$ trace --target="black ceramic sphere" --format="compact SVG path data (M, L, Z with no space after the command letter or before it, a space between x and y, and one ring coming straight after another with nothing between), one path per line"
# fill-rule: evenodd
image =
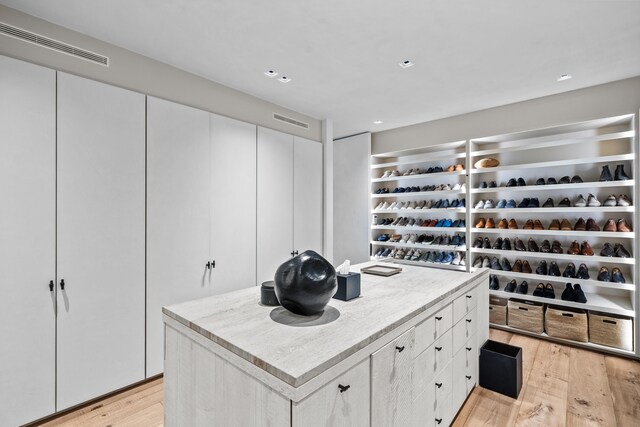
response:
M335 293L337 286L335 269L330 263L315 251L308 250L280 265L275 274L275 293L281 305L288 310L298 315L312 315L322 312Z

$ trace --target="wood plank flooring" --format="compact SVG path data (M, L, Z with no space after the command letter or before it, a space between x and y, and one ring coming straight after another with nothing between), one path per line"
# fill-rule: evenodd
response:
M636 427L640 425L640 362L558 344L504 331L491 329L491 339L523 347L523 386L518 399L512 399L482 388L476 387L454 421L453 426L491 426L500 427L523 426L605 426ZM86 427L129 426L154 427L163 425L162 379L157 379L41 424L45 426Z

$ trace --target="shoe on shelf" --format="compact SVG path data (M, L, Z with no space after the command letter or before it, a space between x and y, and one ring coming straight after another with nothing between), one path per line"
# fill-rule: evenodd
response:
M560 229L563 231L569 231L573 230L573 229L569 221L566 218L562 220L560 224Z
M520 204L518 204L517 208L528 208L529 206L530 199L528 198L523 198L523 199Z
M617 205L617 199L615 195L612 194L608 196L603 203L603 206L609 207L613 207Z
M506 229L508 228L508 224L505 218L504 218L500 220L497 226L498 229Z
M574 288L573 299L574 302L585 303L587 302L587 299L579 284L574 284Z
M583 183L583 181L581 177L577 175L574 175L571 179L571 183Z
M556 262L554 261L552 261L549 266L548 276L560 277L561 275L559 268Z
M461 252L456 252L454 256L453 255L453 260L451 261L451 265L459 265L462 258L461 257Z
M450 245L456 246L460 246L461 244L461 236L458 234L457 234L453 236L450 241Z
M588 194L587 205L589 207L599 207L601 206L601 202L598 200L596 196L590 193Z
M579 194L577 197L575 203L574 201L574 206L577 207L585 207L587 206L587 202L583 196L581 195L583 194Z
M575 278L576 272L576 268L574 263L570 262L566 267L563 273L562 272L562 277L571 278Z
M574 301L574 295L575 293L571 283L566 283L566 286L561 295L561 299L565 301Z
M508 259L503 257L500 263L501 269L504 271L511 271L512 269L512 267Z
M485 204L484 200L480 200L476 203L475 208L476 209L483 209L484 207L484 202Z
M501 264L500 263L497 257L492 257L491 259L490 268L496 270L502 270Z
M504 291L504 292L508 292L512 293L516 290L517 284L516 280L514 279L513 279L505 286Z
M413 249L409 249L406 253L404 257L404 260L411 260L411 259L413 255Z
M594 254L593 249L592 249L587 241L583 241L582 245L581 243L580 251L582 255L587 256L593 256Z
M542 207L545 208L551 208L555 207L554 204L554 202L552 198L548 198L545 202Z
M498 237L490 248L496 250L500 250L502 246L503 242L503 239L500 237Z
M387 170L387 172L386 170L380 178L382 179L387 178L389 178L391 175L391 170Z
M553 285L549 283L548 282L545 286L544 293L543 297L551 299L555 299L555 291Z
M475 225L475 228L485 228L486 224L485 219L483 218L479 218ZM614 224L615 226L615 223Z
M529 252L540 252L540 250L536 242L531 238L530 237L528 243L527 247Z
M629 197L627 195L623 194L620 194L616 201L616 205L626 207L631 205L631 201Z
M540 178L536 180L535 185L545 185L545 180L544 178Z
M611 282L611 275L608 269L608 268L604 266L600 268L597 278L598 281L609 282Z
M532 294L533 296L538 297L544 297L545 286L543 283L539 283L534 290Z
M513 218L509 220L508 225L508 229L518 229L518 226L516 220Z
M564 176L558 181L560 185L561 184L567 184L571 183L571 178L568 176Z
M568 250L567 249L567 254L572 255L580 255L580 247L578 241L574 240L571 244Z
M486 224L485 228L495 228L495 223L493 218L488 218L486 222Z
M553 219L550 224L549 229L550 230L560 230L560 224L559 220L555 219Z
M535 271L536 274L541 275L547 275L548 271L547 263L546 260L542 260L539 264Z
M581 263L576 273L576 278L579 279L585 280L589 280L590 276L589 275L587 266L583 263Z
M446 235L444 235L440 243L440 245L448 246L451 244L451 240L450 236Z
M600 176L599 179L600 182L608 181L612 181L613 179L608 165L604 165L602 168L602 171Z
M544 230L544 228L540 220L535 218L533 226L533 230Z
M510 209L512 209L517 207L515 200L511 199L506 203L505 208Z
M496 208L501 209L505 208L507 204L507 203L506 199L501 199L496 206Z
M447 228L452 226L453 221L450 219L446 219L443 224L442 226Z
M551 246L551 253L558 254L562 254L563 252L563 250L560 243L556 240L554 240Z
M523 227L523 230L532 230L533 228L533 220L530 219L526 221Z
M603 231L608 232L616 232L617 230L617 228L616 221L612 219L608 219L603 228Z
M540 247L540 252L543 253L550 253L551 251L551 245L549 241L549 240L544 239Z
M614 267L611 272L611 282L620 283L626 283L625 279L621 271L618 267Z
M616 252L616 251L609 242L605 242L603 247L600 252L600 256L607 257L611 257L615 256Z
M491 266L491 262L488 256L485 256L483 259L482 263L482 267L489 268Z
M445 209L450 207L450 203L448 199L443 199L440 208Z
M516 251L526 251L525 245L524 244L522 240L517 237L515 238L514 239L514 246Z
M492 290L499 290L499 281L497 275L493 275L492 273L489 278L489 289Z
M576 222L573 229L576 231L586 231L586 223L585 221L581 216Z
M507 187L512 187L517 186L517 182L515 178L510 178L507 183L506 186Z
M454 258L454 254L453 252L449 252L447 253L446 253L441 261L442 264L450 264L453 262Z
M482 189L488 188L486 187L488 186L486 181L482 181L479 187L477 188Z
M520 259L516 259L511 269L512 272L522 272L522 262Z
M404 259L405 254L405 250L403 248L399 248L394 257L396 259Z
M621 218L623 219L618 219L617 224L617 231L620 232L632 232L632 230L631 226L627 223L625 219Z
M493 200L487 200L484 204L484 209L493 209L495 206Z
M561 200L558 205L558 207L570 207L571 205L570 199L566 197L562 199ZM580 195L578 199L579 202L581 198L584 202L584 198ZM582 206L586 206L586 202L585 200L585 205Z
M622 244L616 244L614 248L614 252L616 257L625 258L631 258L631 254L626 250Z
M528 284L526 281L522 281L517 287L515 292L519 294L527 294L528 292Z
M482 248L487 249L491 248L490 247L490 241L488 237L484 237L483 241Z
M476 258L475 258L473 263L472 266L474 268L478 268L482 267L483 259L483 258L484 257L480 256Z
M464 169L464 165L463 165L459 163L455 165L455 171L463 171Z
M522 263L522 272L524 273L531 274L532 272L531 266L527 260L524 260Z
M452 188L452 190L457 191L461 189L461 185L458 183L456 183Z
M517 180L517 186L525 186L527 185L525 181L522 177L519 177Z
M555 178L553 177L551 177L547 179L547 185L553 185L557 184L557 182Z
M510 240L507 236L503 240L502 245L500 249L503 250L512 250L512 248Z
M532 198L529 200L528 207L529 208L539 208L540 206L539 199L537 198Z
M589 231L600 231L600 228L593 218L588 218L587 222L586 223L586 230Z
M490 181L488 185L488 188L496 188L497 186L497 185L496 181Z
M615 181L622 180L630 180L631 178L625 174L624 170L624 166L623 164L619 164L616 168L614 176Z

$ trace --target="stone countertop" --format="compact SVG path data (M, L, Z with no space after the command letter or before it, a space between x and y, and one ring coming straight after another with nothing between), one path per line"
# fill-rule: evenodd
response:
M163 313L294 387L298 387L369 344L482 276L488 276L488 270L484 269L471 273L403 265L397 265L404 270L399 274L389 277L361 274L361 297L347 302L332 299L322 315L306 317L293 314L281 307L264 306L260 304L260 286L247 289L164 307ZM350 267L352 272L359 272L362 267L379 263L369 262Z

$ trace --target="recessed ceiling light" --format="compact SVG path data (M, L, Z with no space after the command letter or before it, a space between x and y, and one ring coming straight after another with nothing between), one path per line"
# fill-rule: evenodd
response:
M278 75L277 71L269 70L263 73L269 77L274 77Z
M376 120L372 122L374 123L372 124L376 124L376 125L384 123L380 120Z
M285 76L281 76L278 80L283 83L287 83L291 81L291 79Z
M409 60L405 60L398 64L402 68L408 68L416 64L413 61Z
M556 80L559 81L563 81L571 79L573 77L569 74L563 74Z

